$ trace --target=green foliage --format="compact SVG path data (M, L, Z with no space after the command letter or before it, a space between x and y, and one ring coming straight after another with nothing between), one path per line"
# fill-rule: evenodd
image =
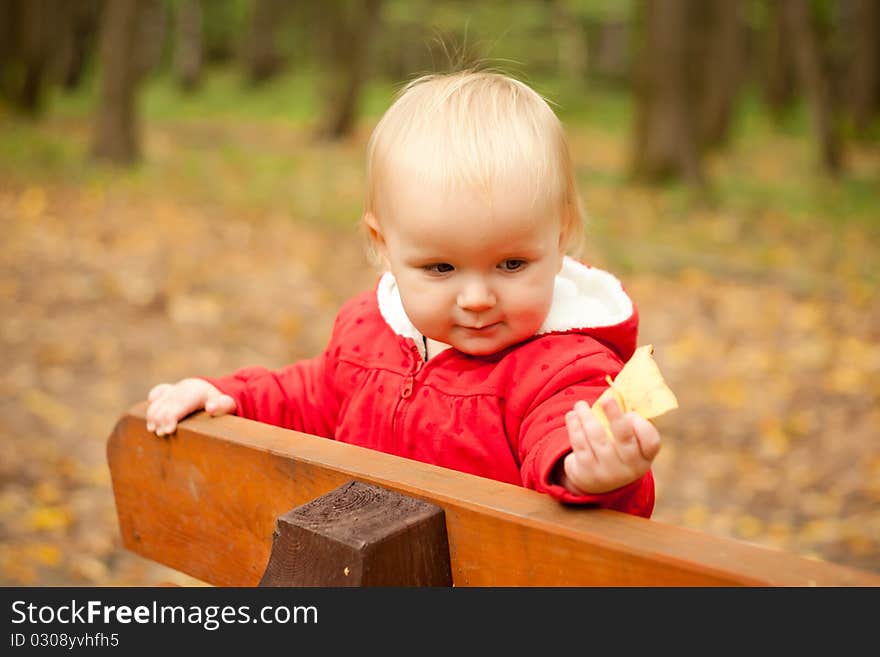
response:
M586 20L601 22L606 21L624 21L632 19L637 9L638 0L562 0L559 4L575 15Z
M303 69L277 78L255 89L246 85L238 68L210 68L197 95L181 92L168 73L149 79L141 89L140 104L146 133L146 161L131 174L112 174L87 159L96 86L90 81L73 94L54 97L46 127L17 119L14 128L0 131L0 172L34 180L67 180L74 184L111 178L161 193L168 185L193 198L259 207L288 207L300 218L349 223L358 212L364 136L391 101L402 81L372 80L362 94L360 127L356 141L335 146L313 144L309 137L318 113L318 72ZM866 163L850 171L838 182L826 181L816 168L809 113L800 103L780 125L771 119L755 92L744 95L729 146L710 158L709 173L716 205L747 218L771 211L798 229L806 222L820 221L830 226L860 224L873 231L878 200L876 158L868 147ZM558 76L529 79L551 101L570 132L583 190L613 199L631 192L627 168L634 108L632 95L614 86L592 84L584 90L571 85L570 80ZM659 191L676 215L687 216L694 198L684 185L671 184ZM614 204L591 203L594 227L613 220ZM328 181L341 171L350 182L349 191L341 195Z
M241 33L245 32L246 20L249 15L250 2L246 0L211 0L203 3L203 36L206 59L210 62L226 62L232 60L237 54L237 48Z

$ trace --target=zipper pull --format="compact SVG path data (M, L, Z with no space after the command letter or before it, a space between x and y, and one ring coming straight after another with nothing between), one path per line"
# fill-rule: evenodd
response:
M409 374L405 377L403 386L401 392L401 396L404 400L411 396L413 389L414 378L412 374Z
M414 384L414 377L420 370L424 362L421 354L414 342L410 347L411 364L410 371L405 377L401 392L401 397L406 400L412 395Z

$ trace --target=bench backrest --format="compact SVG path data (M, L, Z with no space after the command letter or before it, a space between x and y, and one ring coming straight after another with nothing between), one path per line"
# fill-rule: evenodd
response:
M271 551L276 519L290 510L311 501L354 479L436 504L445 511L453 584L462 586L879 586L880 575L608 510L572 508L524 488L235 417L210 418L200 413L181 423L175 436L160 439L146 430L143 402L123 414L109 439L107 451L123 543L130 550L211 584L223 586L256 586L261 580Z

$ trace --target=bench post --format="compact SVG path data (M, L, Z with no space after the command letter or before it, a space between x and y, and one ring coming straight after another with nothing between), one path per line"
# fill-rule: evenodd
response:
M278 517L273 535L272 550L259 586L269 587L430 586L452 586L452 579L444 510L434 505L378 486L351 481Z

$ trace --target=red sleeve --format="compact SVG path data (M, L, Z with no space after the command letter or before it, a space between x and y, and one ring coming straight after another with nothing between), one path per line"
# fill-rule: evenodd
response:
M319 356L294 363L278 370L255 367L244 368L226 376L205 379L224 393L230 395L236 402L236 415L269 424L329 438L334 438L338 409L338 403L332 383L333 360L329 349Z
M654 480L650 470L637 480L608 493L575 495L554 481L553 473L556 467L571 450L564 417L578 399L592 404L607 387L604 376L609 375L613 378L622 367L622 362L608 350L579 358L558 371L535 392L533 400L521 417L518 435L518 447L523 485L548 494L559 501L567 503L599 506L645 517L651 517L655 499Z

